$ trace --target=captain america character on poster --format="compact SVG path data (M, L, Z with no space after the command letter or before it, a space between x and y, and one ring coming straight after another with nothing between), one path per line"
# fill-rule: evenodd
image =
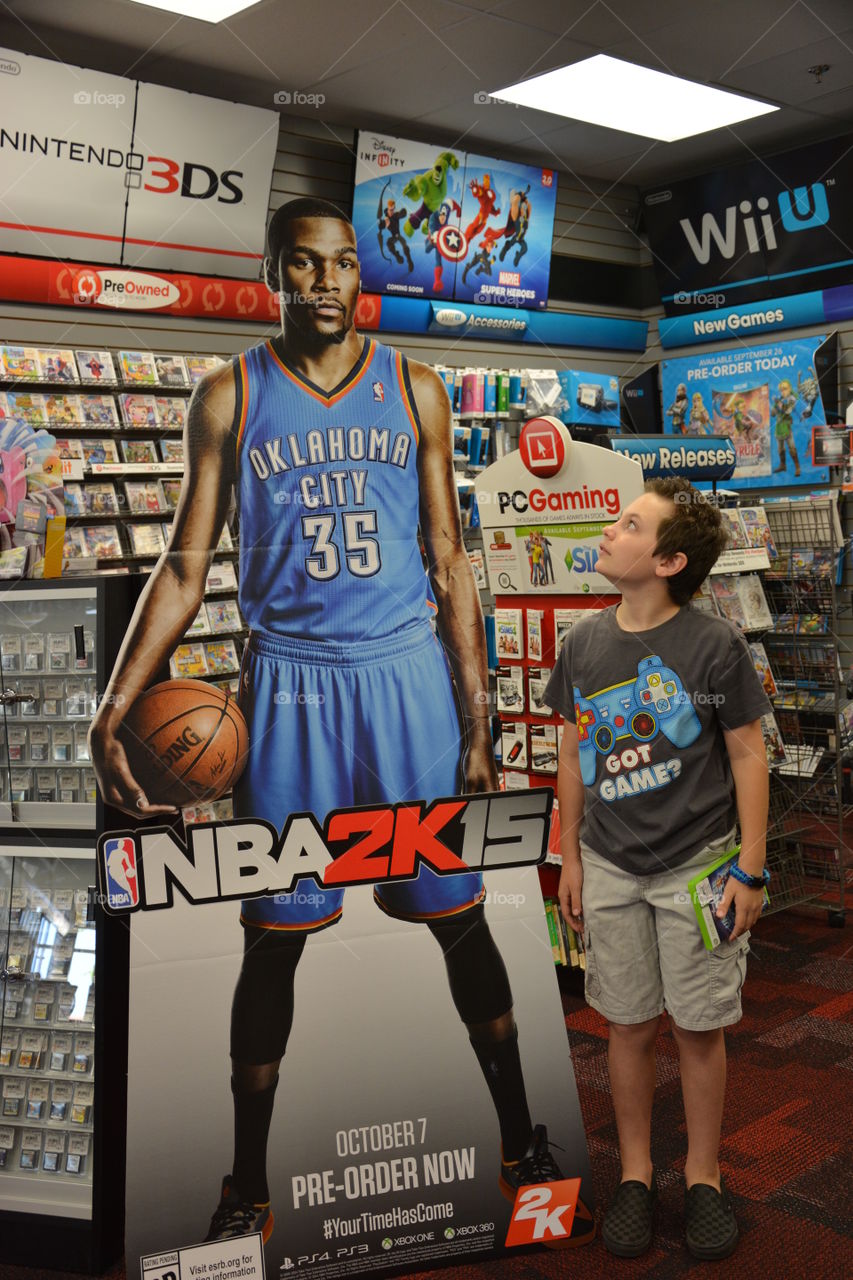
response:
M554 171L429 145L361 133L358 140L353 220L357 235L365 291L507 306L543 309L547 303L557 179Z

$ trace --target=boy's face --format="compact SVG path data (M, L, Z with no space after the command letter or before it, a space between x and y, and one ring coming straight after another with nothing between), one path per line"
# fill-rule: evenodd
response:
M595 570L617 586L636 586L650 582L659 576L657 570L663 558L654 555L660 522L673 513L674 505L670 500L654 493L646 492L629 504L615 523L605 527Z

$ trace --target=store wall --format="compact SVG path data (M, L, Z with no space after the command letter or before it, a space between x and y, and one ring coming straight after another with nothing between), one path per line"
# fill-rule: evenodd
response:
M167 351L192 351L230 355L273 333L271 328L238 321L185 320L141 312L134 315L0 304L0 335L4 340L34 343L70 343L89 347L125 345ZM638 190L625 184L615 185L560 172L554 235L554 252L569 257L633 266L649 260L648 252L632 229L638 209ZM288 118L281 127L270 196L270 212L292 197L310 195L332 200L347 210L351 207L355 130L328 126L314 119ZM473 343L438 337L402 337L397 343L410 358L470 366L573 367L631 378L648 366L644 357L560 349L556 351L519 344L483 340ZM584 314L636 318L636 311L556 303L553 308Z
M233 320L184 319L148 313L126 314L16 305L0 302L0 339L35 344L70 344L94 348L105 346L230 355L270 335L272 327ZM649 348L641 355L539 347L480 339L474 342L429 336L383 336L394 342L411 358L454 365L551 368L570 367L615 374L622 379L633 377L660 360L702 351L706 347L687 347L664 351L658 342L657 321L663 310L641 311L557 302L550 308L583 314L649 319ZM635 230L640 196L636 188L559 171L553 253L605 263L641 267L652 262L648 247ZM282 123L270 195L270 211L294 196L315 195L351 207L355 129L344 129L307 118L289 118ZM839 327L841 404L845 405L853 378L853 320ZM848 653L853 654L853 621L849 609L840 621L841 639ZM845 582L846 600L853 589L853 574L848 563ZM785 339L803 336L809 331L786 331ZM853 527L853 511L847 521Z

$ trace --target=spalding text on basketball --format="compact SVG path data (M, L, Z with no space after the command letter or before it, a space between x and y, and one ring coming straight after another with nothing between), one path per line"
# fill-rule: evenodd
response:
M340 809L330 813L322 824L312 813L292 814L280 834L266 821L245 819L189 826L185 843L168 827L116 832L98 838L98 870L102 904L114 914L171 907L175 888L190 904L293 893L298 881L311 878L320 889L412 879L423 863L440 876L541 863L546 855L553 794L550 788L534 788L523 792L497 793L388 805Z
M156 765L163 774L169 771L184 755L188 754L193 747L201 745L202 740L191 726L187 726L169 745L165 751L156 759Z

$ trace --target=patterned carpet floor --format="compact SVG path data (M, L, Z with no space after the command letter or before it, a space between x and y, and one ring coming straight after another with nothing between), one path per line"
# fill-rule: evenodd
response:
M743 1280L851 1280L853 1270L853 928L830 929L823 913L791 910L763 919L753 933L742 1021L728 1032L729 1074L721 1163L738 1215L742 1237L737 1252L724 1263L693 1263L685 1249L682 1230L683 1160L686 1137L680 1096L675 1043L665 1027L658 1044L658 1084L653 1121L655 1159L660 1191L655 1242L644 1257L629 1261L612 1258L598 1239L579 1249L537 1252L412 1275L411 1280L440 1276L445 1280L539 1280L562 1277L578 1280L696 1280L716 1274ZM590 1151L596 1204L605 1206L618 1180L618 1157L606 1062L607 1026L574 988L563 991L566 1021ZM0 1265L0 1280L49 1280L63 1274ZM119 1264L107 1273L109 1280L125 1280Z

